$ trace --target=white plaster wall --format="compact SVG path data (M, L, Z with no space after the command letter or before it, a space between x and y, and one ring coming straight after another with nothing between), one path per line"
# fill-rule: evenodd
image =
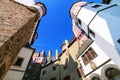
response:
M92 49L96 52L98 56L93 60L92 61L97 65L95 66L99 66L105 62L110 59L99 47L100 46L96 46L98 45L94 42L93 42L90 47L92 47ZM85 66L80 56L79 58L80 62L82 65L85 75L92 71L90 64L90 63L86 65ZM81 55L82 56L85 52Z
M31 6L36 3L35 2L34 0L15 0L15 1L28 6Z
M24 60L21 67L13 66L10 67L10 69L21 70L21 71L25 71L26 68L33 53L33 49L31 49L23 47L16 58L19 57L25 58L24 59Z
M11 70L9 70L5 78L3 79L6 80L22 80L24 73L23 72L19 72Z

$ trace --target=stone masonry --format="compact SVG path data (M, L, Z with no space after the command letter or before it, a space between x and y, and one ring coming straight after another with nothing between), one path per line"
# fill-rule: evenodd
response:
M8 70L14 59L18 54L21 48L29 42L33 29L35 24L39 18L39 14L37 10L33 8L34 9L29 8L25 6L14 2L15 1L7 0L0 0L0 80L2 80Z

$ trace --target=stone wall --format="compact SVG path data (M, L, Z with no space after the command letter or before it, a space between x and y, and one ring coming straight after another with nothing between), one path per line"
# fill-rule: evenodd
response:
M70 77L70 80L81 80L81 77L79 77L77 71L78 67L80 67L79 61L77 59L76 55L78 54L79 48L78 44L78 40L74 38L75 39L71 40L71 42L67 49L65 49L67 50L63 52L61 57L60 58L61 68L60 66L61 76L61 80L65 80L65 79L67 76Z
M26 45L29 41L30 38L33 31L33 30L35 23L38 19L39 13L37 13L37 11L30 9L24 6L19 4L12 1L6 0L0 0L0 80L2 80L4 76L8 70L13 61L19 52L22 47L22 46Z

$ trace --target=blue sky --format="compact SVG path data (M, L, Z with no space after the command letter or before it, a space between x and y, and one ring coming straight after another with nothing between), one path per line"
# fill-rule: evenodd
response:
M46 15L41 19L37 32L38 32L38 38L37 38L32 46L32 47L36 49L37 52L41 52L44 49L48 54L48 50L52 50L52 54L54 55L55 54L55 50L58 49L59 53L61 53L61 46L64 40L66 39L70 41L74 36L72 32L72 21L70 17L69 10L74 2L76 2L79 0L35 0L36 2L40 2L39 1L43 3L43 5L44 3L47 9ZM101 0L83 0L85 1L92 2L90 1L97 2L101 2Z

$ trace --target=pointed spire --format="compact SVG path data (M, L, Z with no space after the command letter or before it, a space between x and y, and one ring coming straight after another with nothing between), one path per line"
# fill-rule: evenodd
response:
M52 54L52 50L49 50L48 53L48 60L51 60Z
M40 57L46 57L46 55L45 50L42 50Z
M69 45L69 41L67 40L65 40L65 45L68 46Z
M56 59L58 59L59 53L57 49L56 52Z

